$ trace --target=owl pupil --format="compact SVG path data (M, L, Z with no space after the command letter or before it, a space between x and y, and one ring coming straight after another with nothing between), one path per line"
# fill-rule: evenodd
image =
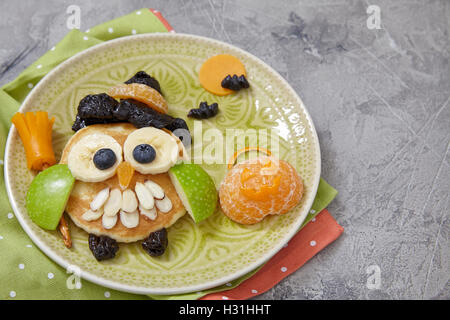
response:
M136 161L144 164L152 162L155 158L156 156L156 152L154 148L150 145L148 144L140 144L135 147L133 151L133 156Z
M95 154L93 158L94 165L100 170L105 170L112 167L116 162L116 156L113 150L112 150L108 148L102 148L104 149L99 149Z

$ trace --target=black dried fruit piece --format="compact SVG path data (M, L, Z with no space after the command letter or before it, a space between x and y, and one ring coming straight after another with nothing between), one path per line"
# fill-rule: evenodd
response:
M139 71L131 78L124 83L126 84L137 83L146 85L156 90L161 94L162 94L159 82L154 78L149 75L145 72L143 71Z
M188 114L188 117L190 117L198 119L206 119L214 116L217 115L218 111L219 111L217 103L213 103L210 105L207 104L207 102L201 102L198 109L191 109Z
M238 77L239 85L240 83L241 88L246 89L250 87L249 83L244 75L242 75Z
M113 109L119 104L116 100L105 93L100 94L88 95L83 98L80 102L78 108L78 112L77 114L80 118L85 119L93 118L100 119L113 119Z
M117 240L112 239L107 236L97 236L93 234L89 234L89 240L88 238L89 247L93 254L95 258L99 261L110 259L115 257L116 252L120 249L116 241Z
M125 99L118 102L112 98L105 94L87 96L83 98L78 109L78 113L71 129L75 132L87 126L95 124L100 124L124 122L129 122L138 128L147 127L154 127L160 129L165 128L173 132L178 129L185 129L189 135L189 129L185 121L180 118L175 118L169 115L157 112L157 111L140 102L132 99ZM108 97L114 101L114 102L109 101ZM174 133L182 140L181 136Z
M174 118L166 114L160 113L140 102L136 101L132 99L126 99L121 101L113 111L113 117L117 120L129 122L138 128L147 127L151 126L159 129L164 128L173 122Z
M187 124L184 119L180 118L173 118L173 121L168 125L165 128L173 132L178 129L184 129L188 131L189 131Z
M244 75L239 76L239 78L236 74L232 76L228 75L222 80L221 85L224 89L225 88L235 91L239 91L241 89L249 88L250 85Z
M115 123L120 121L118 121L114 119L109 119L89 118L81 118L78 114L71 129L76 132L77 131L81 129L90 125L97 124Z
M163 228L154 232L150 233L149 237L145 239L142 243L142 246L145 251L151 256L161 256L165 251L168 245L168 241L167 230Z

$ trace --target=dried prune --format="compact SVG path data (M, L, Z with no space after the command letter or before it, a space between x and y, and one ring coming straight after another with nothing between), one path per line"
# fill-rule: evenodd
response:
M151 233L150 234L142 243L142 246L145 251L151 256L161 256L165 251L168 245L168 241L167 230L164 228L161 229Z
M138 128L147 127L151 126L159 129L164 128L172 122L174 118L166 114L163 114L156 111L142 103L131 99L126 99L121 101L113 111L113 115L115 119L130 122Z
M189 131L187 124L184 119L180 118L173 118L173 121L165 127L167 129L173 132L178 129L185 129L185 130Z
M240 89L249 88L250 85L244 75L239 76L239 78L236 74L232 76L228 75L222 80L221 85L224 89L225 88L235 91L239 91Z
M88 95L83 98L80 102L78 108L78 116L83 119L95 118L98 119L113 119L113 109L119 104L116 100L105 93L99 93L101 94Z
M83 103L80 102L79 111L72 127L75 132L87 126L94 124L99 124L125 122L129 122L138 128L147 127L154 127L160 129L165 128L173 132L177 129L185 129L189 134L189 129L185 121L180 118L175 118L169 115L158 112L144 104L138 101L131 99L125 99L118 102L105 94L100 94L103 95L98 97L88 96L82 99ZM115 103L110 102L107 97L115 101Z
M113 119L109 119L89 118L81 118L78 114L71 129L76 132L77 131L87 126L95 124L99 124L114 123L118 122L117 120Z
M146 85L156 90L161 94L162 94L159 82L154 78L149 75L145 72L143 71L139 71L131 78L124 83L126 84L137 83Z
M88 238L89 247L93 254L95 258L99 261L110 259L115 257L116 252L120 249L116 241L117 240L112 239L107 236L97 236L93 234L89 234L89 240Z
M202 102L199 104L199 108L195 109L191 109L188 114L188 117L190 117L198 119L206 119L214 116L217 115L218 111L219 111L217 103L213 103L210 105L207 104L207 102Z

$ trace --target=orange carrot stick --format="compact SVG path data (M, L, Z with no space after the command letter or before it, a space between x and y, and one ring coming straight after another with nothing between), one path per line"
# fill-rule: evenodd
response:
M56 161L52 145L52 129L55 118L49 119L47 112L39 111L35 113L31 112L21 113L16 113L12 118L12 123L16 126L25 149L28 169L39 170L43 170L44 166L50 166L56 163Z

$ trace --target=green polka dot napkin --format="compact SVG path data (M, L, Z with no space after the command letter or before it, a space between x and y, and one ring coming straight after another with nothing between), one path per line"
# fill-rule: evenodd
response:
M0 266L0 299L156 299L197 299L211 293L230 289L238 286L245 280L251 277L257 270L224 286L196 293L172 296L151 296L137 295L120 292L99 286L77 277L71 270L65 270L51 260L36 247L22 229L10 207L5 188L3 173L3 161L0 160L0 231L0 255L2 259ZM24 71L13 81L0 88L0 159L4 159L4 149L12 115L16 112L22 102L32 89L49 71L62 62L77 53L102 42L128 35L155 32L167 32L171 28L156 10L140 9L127 15L97 26L83 33L78 30L72 30L57 44ZM313 214L308 215L308 219L305 224L329 204L336 194L335 190L321 179L318 193L312 209Z

